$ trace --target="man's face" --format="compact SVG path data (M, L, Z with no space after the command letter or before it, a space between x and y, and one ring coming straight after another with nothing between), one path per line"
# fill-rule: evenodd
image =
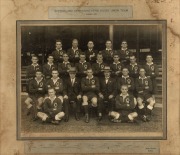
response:
M119 60L119 56L117 55L116 54L113 58L114 62L118 62Z
M73 48L77 48L78 46L78 41L77 40L73 40L72 44Z
M52 71L52 76L53 78L57 78L59 74L58 71Z
M42 77L42 73L40 72L36 72L36 77L37 79L41 79Z
M100 62L103 60L103 56L101 55L97 55L97 61Z
M77 73L71 73L73 72L69 73L70 78L73 79L75 78L76 74Z
M140 69L139 73L141 77L142 75L142 77L145 76L145 70L144 69Z
M56 48L58 49L62 48L62 43L60 42L56 42Z
M89 41L87 45L88 47L88 49L93 49L94 45L95 44L91 41Z
M88 77L92 77L93 73L93 71L91 70L87 70L87 75Z
M54 97L55 95L55 90L54 89L50 89L49 88L48 93L50 97Z
M131 58L130 56L130 60L131 64L132 64L136 63L136 59L133 55Z
M65 62L69 60L69 56L66 54L64 54L63 57L63 59Z
M127 42L123 41L121 44L122 49L123 48L127 48Z
M49 56L47 60L48 60L49 63L53 63L54 58L51 56Z
M112 45L111 41L106 41L106 48L111 48L112 46Z
M126 86L122 86L121 89L122 94L125 95L128 93L128 87Z
M31 59L33 64L36 64L38 62L38 58L36 57L32 57L32 59Z
M80 61L83 62L84 62L86 57L84 56L86 55L80 55Z
M129 72L128 69L125 68L122 70L122 74L125 76L127 76Z
M153 59L152 56L147 56L146 59L147 62L150 63L154 60Z
M104 74L105 77L110 77L110 71L105 71Z

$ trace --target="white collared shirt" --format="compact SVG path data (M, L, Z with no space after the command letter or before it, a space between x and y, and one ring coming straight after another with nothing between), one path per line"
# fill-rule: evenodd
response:
M72 46L72 51L73 49L74 53L76 53L74 52L78 50L78 46L75 50Z
M87 76L86 75L86 79L89 79L89 80L93 79L94 76L92 74L92 77L90 78Z
M139 79L144 79L142 80L147 79L146 75L145 77L140 77L139 75Z
M130 63L131 66L133 67L137 65L137 63L133 64Z
M74 77L73 79L71 78L70 77L72 85L74 85L75 79Z
M123 95L121 92L120 96L123 97L123 102L124 100L127 96L129 96L128 92L126 95Z
M105 77L105 80L106 84L107 84L110 77Z
M125 51L126 50L128 49L126 48L121 48L121 50Z
M36 76L35 79L36 80L38 84L42 81L43 77L39 80L37 80Z
M106 48L106 50L111 51L112 49L113 48L108 48L110 49Z
M52 79L54 84L59 80L57 79L61 79L58 77L56 79L50 78Z
M145 63L149 66L153 64L153 62L152 62L150 63Z
M51 64L49 62L47 63L50 67L55 64L51 63L53 64Z
M117 64L115 65L120 64L120 62L119 60L117 63L115 62L112 63L115 64Z
M79 61L80 64L81 62L82 66L86 61L86 60L83 62Z
M51 101L52 104L53 102L56 98L56 97L55 95L52 99L50 96L48 97Z
M122 75L122 78L126 78L124 79L129 78L129 75L126 76Z
M62 48L58 49L56 47L57 52L58 51L62 50Z
M65 62L65 61L62 62L65 64L71 63L69 61Z

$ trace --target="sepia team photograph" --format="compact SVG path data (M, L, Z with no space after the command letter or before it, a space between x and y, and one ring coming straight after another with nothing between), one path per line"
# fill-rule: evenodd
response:
M166 138L166 52L166 38L165 29L166 25L164 21L17 21L17 62L18 66L17 76L18 78L17 83L18 87L17 92L17 134L19 139L162 139Z

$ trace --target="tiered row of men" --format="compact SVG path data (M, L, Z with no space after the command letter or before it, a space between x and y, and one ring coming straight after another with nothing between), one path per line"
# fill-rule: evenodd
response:
M29 95L25 101L28 109L27 115L32 115L34 121L40 118L44 122L58 124L63 118L67 123L69 120L70 110L74 111L75 118L78 122L84 114L85 123L90 122L90 109L91 109L97 112L97 120L101 121L104 116L108 115L109 120L113 122L135 122L138 117L145 122L151 120L151 114L155 104L155 99L154 95L157 89L156 82L156 78L159 73L157 65L153 63L153 59L151 55L146 55L146 64L140 66L136 61L136 57L128 49L126 40L122 41L120 50L113 50L111 40L107 40L105 44L106 49L99 51L95 50L93 41L89 41L87 45L88 50L83 52L78 47L78 39L73 39L71 48L66 51L62 49L62 40L56 40L56 49L50 56L48 54L47 63L42 66L38 64L38 57L34 55L32 57L32 64L27 67L27 74L28 84L27 91Z

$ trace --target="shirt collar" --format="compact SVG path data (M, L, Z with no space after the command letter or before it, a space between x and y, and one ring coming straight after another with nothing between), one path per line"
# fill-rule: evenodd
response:
M64 60L63 62L64 64L67 63L65 64L70 63L69 61L65 62Z
M109 79L111 77L109 76L110 77L105 77L105 79Z
M85 63L86 61L86 60L83 62L79 61L79 63Z
M98 64L102 64L103 62L104 61L100 62L99 63L96 59L96 61Z
M137 63L133 64L130 63L131 66L133 66L137 65Z
M153 62L149 63L145 63L150 66L151 64L152 66Z
M146 75L144 78L143 78L139 76L139 79L147 79Z
M53 66L53 63L51 64L48 62L47 64L51 66L52 64Z
M129 78L129 75L125 77L126 76L122 75L122 78Z
M32 66L37 67L35 66L39 66L39 64L34 65L33 63Z
M56 81L57 80L61 78L57 77L56 79L53 79L53 77L51 79Z
M92 49L88 49L89 51L93 51L93 47Z
M90 77L86 76L86 79L89 79L89 78ZM93 75L90 79L94 79L93 78L94 76Z
M78 50L78 47L75 49L72 47L72 50L75 50L75 51Z
M126 50L128 49L126 48L121 48L121 50L125 51Z
M124 97L122 96L126 97L130 95L128 93L125 95L123 95L121 92L120 96Z
M49 97L51 96L47 97L52 101L54 101L56 98L56 96L52 98Z
M40 80L37 80L36 76L35 79L38 83L43 80L43 76Z
M106 48L106 50L112 50L112 48L108 48L110 49Z
M113 62L113 64L120 64L120 61L116 62L118 63Z
M58 51L62 50L62 48L58 49L56 47L57 52Z

